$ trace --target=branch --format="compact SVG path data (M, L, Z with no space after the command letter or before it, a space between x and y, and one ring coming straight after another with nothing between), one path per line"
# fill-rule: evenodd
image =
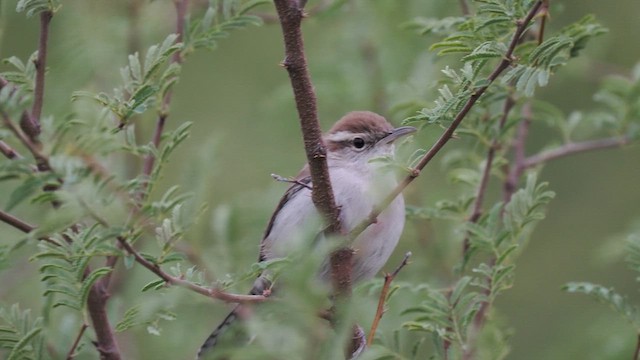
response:
M18 152L13 149L13 148L3 141L0 141L0 152L4 155L10 160L15 159L21 159L22 157Z
M34 226L10 214L0 210L0 221L4 222L25 233L29 233L36 229Z
M526 141L532 117L531 109L531 105L528 101L523 107L522 112L523 118L518 127L516 138L512 145L514 152L514 162L507 174L503 187L503 209L510 200L513 194L516 190L518 181L525 169L524 166Z
M2 110L1 113L2 118L5 125L22 143L29 151L32 155L36 161L38 169L41 171L47 171L51 170L48 157L40 151L40 146L32 141L32 138L17 126L15 124L4 110Z
M169 114L168 110L172 97L172 91L170 88L163 99L163 100L152 140L154 147L158 148L160 143L166 121ZM176 11L176 27L175 31L177 35L176 43L181 43L184 35L185 21L189 4L189 0L174 0L174 4ZM143 175L148 177L154 169L155 157L153 154L149 154L144 160L143 169ZM172 62L173 63L181 64L183 61L182 52L178 51L173 55Z
M380 213L390 205L393 201L413 180L419 176L420 172L436 155L452 137L455 131L465 117L477 101L497 78L500 74L510 66L514 60L513 56L516 46L526 29L528 25L537 13L542 5L542 0L538 0L532 7L524 19L518 21L516 30L506 52L504 57L501 62L497 65L489 76L487 85L477 89L470 97L449 126L427 153L422 158L415 168L413 172L406 177L385 199L380 205L373 209L366 219L353 229L349 235L352 239L356 237L370 225L375 222Z
M76 356L75 352L77 348L84 333L88 327L87 323L83 323L75 340L67 354L66 360L71 360Z
M210 298L216 299L232 303L247 303L262 302L268 299L267 294L263 295L241 295L228 293L215 289L209 289L195 284L180 278L174 277L166 273L157 265L147 260L138 252L122 237L118 237L117 239L121 245L128 253L134 257L137 262L155 274L167 283L185 288Z
M480 183L477 190L473 210L468 222L475 223L480 219L482 213L482 208L485 194L488 186L490 174L496 150L500 147L500 143L499 138L508 118L510 112L515 104L515 100L512 94L509 94L504 103L502 112L502 116L499 122L497 135L493 140L487 154L485 166L483 171ZM470 247L470 241L467 234L463 242L463 256L466 256Z
M399 266L391 273L386 273L384 279L384 283L380 295L376 312L367 341L367 345L371 346L380 321L384 313L384 307L391 283L395 278L400 271L408 264L409 259L412 254L411 252L407 252Z
M640 358L640 334L638 334L637 338L637 342L633 357L633 360L639 360Z
M322 133L318 122L316 98L308 71L303 45L303 39L300 25L303 17L303 8L296 0L274 0L275 5L280 21L284 39L285 51L285 58L281 65L288 71L294 95L304 142L305 150L313 184L312 199L320 214L324 216L329 226L328 233L341 233L340 211L335 202L330 180L326 158L327 151L322 139Z
M40 121L44 98L45 79L48 37L49 37L49 25L54 13L50 11L45 11L40 14L40 27L38 51L37 58L35 62L36 73L34 95L34 102L32 107L31 116L26 119L26 121L30 126L23 126L22 128L32 140L35 140L39 134L40 130Z
M627 137L612 137L608 138L574 143L569 143L561 146L555 149L544 151L538 154L530 156L524 159L522 166L526 169L563 157L579 153L603 149L614 148L620 147L631 143L631 138Z

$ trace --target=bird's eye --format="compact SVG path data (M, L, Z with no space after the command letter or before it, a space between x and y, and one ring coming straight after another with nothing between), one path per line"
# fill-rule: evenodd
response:
M364 139L360 138L361 137L357 137L353 139L353 146L358 149L360 149L364 147L365 146L365 142Z

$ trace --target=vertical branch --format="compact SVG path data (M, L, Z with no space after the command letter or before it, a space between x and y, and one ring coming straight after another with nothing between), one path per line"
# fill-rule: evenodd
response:
M300 3L294 0L274 0L280 21L284 39L285 51L285 58L282 64L288 72L293 90L303 136L304 144L313 184L312 198L315 205L328 222L328 233L339 233L341 229L339 214L339 209L336 205L331 185L326 158L327 151L322 139L322 134L318 120L316 98L308 71L306 59L304 51L301 24L303 16L303 9ZM347 256L342 256L343 260L349 260Z
M172 97L172 90L169 89L163 100L152 139L153 145L157 148L160 143L166 121L169 114L169 107ZM177 37L176 42L181 42L184 34L185 20L189 4L189 0L174 0L174 3L176 11L176 26L175 31L178 36ZM155 162L155 157L153 154L149 154L144 160L143 169L143 174L149 176L153 169ZM178 51L173 55L172 62L180 64L183 62L182 52Z
M40 131L40 120L44 98L45 76L46 69L47 49L49 34L49 26L53 15L53 11L45 11L40 14L40 23L39 42L37 58L35 62L36 73L34 95L34 101L30 116L24 117L23 125L23 129L32 140L38 136Z
M505 101L502 112L502 116L498 125L498 131L488 151L485 164L480 183L477 190L473 210L468 222L476 223L481 218L484 198L488 185L491 170L496 151L501 146L499 137L500 137L512 108L515 104L515 98L510 94ZM470 240L468 236L464 239L463 246L463 256L466 256L470 247Z

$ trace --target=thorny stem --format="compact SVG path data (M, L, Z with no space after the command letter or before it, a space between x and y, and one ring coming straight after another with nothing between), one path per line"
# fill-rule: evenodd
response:
M407 252L404 257L402 261L395 270L391 273L387 273L385 274L383 287L381 291L378 303L376 312L367 341L367 345L371 346L375 337L376 332L380 321L384 313L384 308L387 297L390 287L391 283L402 269L407 265L409 259L412 254L411 252Z
M400 193L414 180L418 177L420 172L435 156L446 144L452 137L456 129L478 100L493 82L497 79L499 75L511 65L514 60L513 56L516 46L526 29L528 25L539 10L542 5L542 0L538 0L532 7L524 19L517 22L517 27L503 59L494 69L487 79L488 84L475 90L449 126L426 154L422 158L415 168L413 172L403 179L398 185L385 199L382 203L372 210L370 214L357 226L353 229L349 235L351 239L355 238L374 222L381 212L389 206Z

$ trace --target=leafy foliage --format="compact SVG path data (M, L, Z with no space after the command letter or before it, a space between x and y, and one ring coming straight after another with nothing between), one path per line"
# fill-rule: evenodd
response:
M105 93L94 94L82 91L73 93L72 99L76 100L81 97L87 97L93 99L103 106L107 108L117 117L121 127L125 126L130 118L135 114L140 114L146 111L150 106L160 103L171 87L177 81L180 69L180 65L174 62L167 64L169 59L182 48L182 43L176 43L177 35L172 33L160 44L151 46L147 51L144 62L141 64L138 53L129 56L129 65L122 68L120 72L124 85L120 88L115 89L113 96Z
M52 237L50 242L46 240L40 244L42 251L33 257L42 262L39 270L41 274L41 281L47 285L42 296L55 298L52 302L52 307L64 306L79 311L83 309L92 286L96 281L112 272L111 268L103 267L92 270L88 267L91 259L95 256L102 256L113 252L110 246L103 241L106 234L98 232L98 225L76 231L70 230L58 236Z
M34 320L31 319L31 314L30 310L21 311L18 304L14 304L10 308L0 307L0 349L6 351L6 360L14 360L41 359L43 351L43 337L42 333L43 327L43 320L39 317Z

